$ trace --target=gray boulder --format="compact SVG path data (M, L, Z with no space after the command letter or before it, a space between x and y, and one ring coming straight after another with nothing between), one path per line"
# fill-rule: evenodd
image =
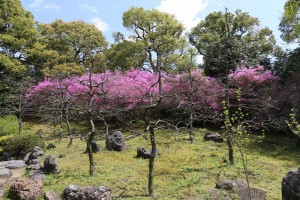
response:
M24 161L22 160L11 160L13 161L8 161L8 163L4 166L7 168L11 169L24 168L26 165Z
M219 133L215 132L211 133L208 133L205 135L203 139L206 141L211 141L219 143L222 143L223 142L223 138L222 137Z
M125 138L122 132L118 131L114 131L113 133L107 136L106 143L106 149L110 151L123 151L125 148Z
M59 169L57 164L56 157L54 155L50 155L46 157L44 161L44 166L43 168L46 173L52 173L56 174L59 173Z
M107 200L111 199L111 189L107 187L103 186L97 187L87 186L89 187L82 188L78 186L74 185L70 185L65 189L64 190L62 195L64 200L82 200L86 199L91 200Z
M32 151L26 154L23 160L24 160L27 165L34 165L39 164L39 157L43 156L44 155L44 151L39 147L35 146L37 147L34 147Z
M34 147L29 157L29 159L35 159L39 157L44 155L44 152L41 148L36 146L37 147Z
M293 171L289 171L286 176L283 177L282 184L282 200L299 200L300 198L300 168L297 170Z

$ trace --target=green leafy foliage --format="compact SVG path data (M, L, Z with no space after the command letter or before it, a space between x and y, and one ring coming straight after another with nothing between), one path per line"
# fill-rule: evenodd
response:
M286 122L288 126L294 134L300 136L300 125L298 121L297 120L297 115L294 109L291 109L290 118L289 120L286 120Z
M85 65L92 60L98 68L97 71L101 71L105 70L105 64L104 57L100 55L107 47L107 43L101 31L99 31L96 27L81 20L69 22L65 22L61 20L57 20L50 24L39 24L39 30L42 37L40 43L39 48L45 47L41 55L37 56L40 58L41 72L45 77L53 77L63 74L66 76L82 74L86 71L82 65ZM36 55L34 51L32 55Z
M22 151L27 152L31 151L34 148L32 147L38 146L42 148L45 146L44 139L39 136L40 135L32 134L24 134L20 135L15 135L12 137L5 140L5 144L2 151L14 153L12 154L17 155Z
M223 76L228 72L226 71L234 70L241 61L245 61L249 65L255 65L263 61L272 53L275 42L274 36L269 28L259 28L259 19L252 17L247 13L237 9L234 13L228 12L227 9L225 13L219 12L213 12L211 13L195 27L194 27L189 35L189 40L191 44L195 46L199 53L204 56L204 67L206 75L213 76Z
M294 42L294 41L299 42L300 30L300 20L299 15L300 1L298 0L287 0L284 6L284 12L281 21L279 25L279 30L282 32L281 37L283 40L289 43Z
M167 58L172 55L177 55L176 58L180 58L182 51L186 46L186 40L183 36L184 27L175 17L167 13L159 11L155 9L150 10L146 10L140 7L133 7L127 11L123 15L123 25L128 29L134 33L130 36L140 45L142 45L144 53L147 54L147 58L145 64L152 70L156 72L163 68L165 71L171 68L171 66L176 66L176 60Z
M16 116L12 115L8 115L6 116L0 117L0 136L4 136L8 135L17 134L18 132L18 122Z

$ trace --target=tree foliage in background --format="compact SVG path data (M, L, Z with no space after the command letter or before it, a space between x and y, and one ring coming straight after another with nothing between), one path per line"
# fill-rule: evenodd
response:
M295 42L299 42L300 28L300 10L299 12L300 5L300 1L298 0L287 0L284 6L284 12L281 21L279 25L279 30L282 32L281 37L284 41L288 43Z
M103 71L105 67L104 63L104 58L102 54L97 53L102 52L107 48L107 43L102 33L96 27L81 20L69 22L65 22L61 20L57 20L50 24L39 24L39 29L42 36L43 45L45 46L45 51L43 51L40 58L42 67L41 71L44 76L51 76L59 74L71 75L74 74L83 74L85 71L85 62L91 58L90 55L95 54L97 58L96 62L98 67L97 71Z
M259 19L252 17L247 13L237 9L234 14L226 11L225 13L219 12L212 12L202 21L195 27L194 27L189 35L189 40L191 44L195 46L199 53L204 56L204 67L206 75L213 76L224 76L228 67L230 70L234 70L241 61L245 61L248 66L258 64L266 59L272 52L275 43L275 39L270 28L265 28L259 29Z
M105 53L105 57L107 62L107 65L108 69L112 70L119 69L123 71L128 70L132 68L142 68L146 59L146 53L141 43L136 43L135 41L131 41L127 39L125 39L125 37L122 33L118 32L114 33L113 32L114 42L110 47Z
M154 9L150 10L146 10L140 7L133 7L127 11L123 15L123 24L128 30L132 31L131 37L136 43L136 45L143 47L143 51L147 56L146 62L144 62L148 69L157 72L161 69L166 70L176 67L176 62L178 58L180 58L187 45L186 40L183 36L184 27L174 16Z

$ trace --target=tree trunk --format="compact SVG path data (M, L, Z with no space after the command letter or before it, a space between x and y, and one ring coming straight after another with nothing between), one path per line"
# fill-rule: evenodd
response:
M192 136L193 132L193 115L191 112L190 116L190 120L189 124L190 122L189 129L189 137L190 143L193 143L193 134Z
M230 164L234 164L234 160L233 153L234 155L233 146L233 140L231 136L230 135L227 139L227 143L228 147L229 158Z
M93 176L94 174L94 170L95 166L94 162L92 149L91 144L95 135L95 132L91 132L88 137L87 142L87 151L89 159L89 172L90 176Z
M154 161L156 152L156 148L155 133L154 128L151 124L149 128L150 133L151 147L151 153L149 161L149 171L148 184L149 196L152 196L153 194L153 185L154 169Z
M61 113L60 116L59 120L60 126L60 140L59 140L61 143L63 136L63 117Z
M18 115L17 120L18 118L18 130L19 134L21 134L23 130L23 126L22 119L21 115Z

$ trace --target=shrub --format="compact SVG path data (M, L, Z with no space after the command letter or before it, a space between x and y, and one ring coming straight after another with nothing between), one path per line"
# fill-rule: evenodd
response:
M30 151L34 148L32 147L38 146L42 148L45 146L44 139L37 135L33 134L27 134L25 135L16 135L6 140L5 143L3 150L5 152L10 152L14 154L12 155L18 155L21 151L28 152Z
M6 115L8 116L0 117L0 136L2 136L18 133L18 125L17 118L15 116L11 115Z

